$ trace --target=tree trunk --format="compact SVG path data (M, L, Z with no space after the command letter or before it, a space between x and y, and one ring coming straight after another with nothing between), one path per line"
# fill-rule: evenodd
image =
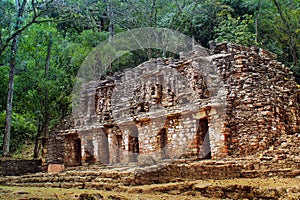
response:
M108 15L109 21L109 40L110 40L114 37L115 33L115 29L114 25L115 25L114 17L113 6L110 0L108 0L107 3L106 7Z
M8 92L7 103L6 112L6 116L5 127L3 143L3 156L9 156L10 151L9 146L10 148L10 135L11 131L12 115L12 104L14 88L14 78L15 72L16 58L17 46L18 36L17 36L13 39L11 47L10 70L9 77Z
M50 120L49 105L49 92L47 87L46 85L45 92L44 109L45 114L44 119L44 137L48 137L49 133L49 124ZM52 45L52 39L50 35L49 44L48 42L48 47L46 59L45 70L45 78L46 82L48 80L48 76L50 64L51 53Z
M289 46L293 60L293 65L296 66L298 65L298 60L296 47L296 43L297 37L295 36L291 27L291 25L288 20L289 20L288 17L284 16L284 14L277 0L273 0L273 4L274 3L277 10L278 11L281 18L281 19L286 27L288 36L289 38Z
M3 156L9 156L10 152L10 137L11 133L12 117L12 105L14 89L14 79L16 63L17 48L18 38L19 34L16 34L13 38L11 46L10 68L9 78L8 91L7 103L6 114L5 128L3 142ZM27 1L25 0L22 2L22 6L19 1L20 0L16 0L17 19L16 22L14 29L16 31L18 30L21 23L21 18L25 9L25 4L26 6Z
M156 14L157 16L156 12L157 14L156 4L156 0L152 0L151 9L149 20L149 27L155 27L156 25ZM148 48L147 53L148 59L152 58L153 54L153 50L150 48Z
M49 92L47 86L44 89L44 98L42 101L42 105L44 110L42 119L38 119L38 127L37 134L35 138L34 150L34 154L33 157L38 159L40 151L41 147L41 137L43 132L43 138L47 138L49 134L50 112L49 114ZM48 75L50 66L50 62L52 45L52 38L51 35L49 41L48 46L46 60L44 72L44 76L46 81L48 80Z
M156 0L152 0L151 11L149 22L149 27L152 27L156 25L157 12L156 5Z
M38 118L38 123L37 134L35 138L34 151L34 153L33 158L37 158L39 157L40 147L40 142L39 137L40 139L41 134L43 131L40 120Z
M258 31L259 27L258 26L260 13L261 1L262 0L258 0L256 13L255 22L255 43L258 44L259 40L259 35L258 37L259 33L259 29Z
M109 21L109 28L108 26L109 34L109 40L110 42L113 38L115 34L115 26L114 28L115 24L114 17L113 6L111 2L111 0L104 0L104 3L106 3L106 10ZM110 63L108 67L110 69L112 68L112 64Z

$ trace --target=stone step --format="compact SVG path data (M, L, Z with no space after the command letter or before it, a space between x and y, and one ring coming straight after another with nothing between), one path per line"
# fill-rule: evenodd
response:
M111 191L119 187L120 185L120 183L110 183L100 182L96 182L92 181L94 182L86 182L84 186L85 189L91 189L104 190Z
M221 181L213 180L184 181L182 182L162 184L158 184L143 186L125 186L114 184L95 182L91 182L81 183L77 182L73 183L64 182L48 183L27 183L24 185L12 184L15 186L40 187L74 188L85 189L94 189L101 193L104 191L112 191L115 193L126 193L126 197L132 194L136 194L167 195L184 195L183 199L189 199L189 197L195 197L201 199L204 197L210 199L300 199L300 187L295 180L291 179L282 180L277 178L267 179L262 179L238 179ZM293 184L288 184L290 180ZM274 184L270 184L271 181Z
M108 169L104 168L100 171L97 171L94 165L92 169L88 169L85 165L85 171L76 171L75 168L59 173L40 173L21 176L0 177L0 185L28 185L33 184L52 187L69 187L68 185L75 185L75 187L86 187L85 184L88 184L90 188L92 184L96 184L98 188L102 185L114 186L116 184L122 186L128 186L153 184L175 182L187 180L212 179L218 180L222 179L243 178L268 177L293 177L300 176L300 168L287 166L280 168L272 168L268 166L271 163L263 164L258 163L257 160L251 161L245 159L244 163L242 159L235 161L230 160L228 161L201 161L185 163L184 162L167 165L159 165L140 168L135 167L131 168L126 168Z
M47 187L60 188L64 188L69 189L69 188L88 189L94 189L111 191L111 190L115 189L120 186L120 183L113 183L97 181L92 181L94 182L26 182L18 183L10 182L5 185L8 186L13 186L32 187Z
M31 178L13 179L6 179L7 182L19 184L36 183L42 183L40 184L47 183L54 183L59 182L74 183L79 182L84 183L88 182L105 183L123 183L121 182L128 180L124 178L122 179L103 178L101 177L93 178L93 179L89 177L69 176L55 177L49 176L51 177L41 177L39 178L35 177Z
M300 169L285 168L283 169L263 170L242 170L241 173L241 178L248 178L265 177L275 177L273 176L287 178L291 177L295 177L300 175Z
M95 182L110 183L119 183L123 180L121 179L117 179L107 178L103 178L99 177L95 179L91 182Z

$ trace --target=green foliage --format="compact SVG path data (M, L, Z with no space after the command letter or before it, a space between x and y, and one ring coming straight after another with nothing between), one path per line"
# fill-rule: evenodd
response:
M12 31L13 26L13 22L10 20L15 18L14 13L14 8L15 10L14 3L11 1L3 0L5 1L0 1L0 30L1 34L0 35L6 37L9 35L10 31Z
M95 47L102 41L106 41L104 40L108 39L108 32L99 32L91 30L84 30L75 38L75 42L82 45L82 46L89 47Z
M5 98L7 94L8 90L7 88L8 84L8 78L9 70L9 66L4 66L0 67L0 97L3 97L1 98L0 99L0 111L5 110L6 108L6 98Z
M11 144L11 148L12 152L17 152L22 147L24 143L28 142L33 141L34 137L33 135L36 131L36 125L34 119L33 121L33 116L30 116L30 114L21 114L13 113L12 120ZM5 120L5 112L1 112L0 115L0 145L2 145L4 132ZM2 152L2 149L0 149L0 152Z
M4 145L3 144L4 133L5 123L5 113L3 110L0 114L0 146ZM2 152L2 147L0 150L1 154Z
M247 46L254 45L255 43L255 34L251 30L251 26L253 23L252 16L246 14L245 16L234 18L230 15L229 15L224 19L222 20L218 26L214 28L215 34L215 40L221 42L226 41L244 45Z
M260 20L260 34L262 45L265 48L277 54L278 55L278 59L291 68L294 72L299 84L300 80L300 62L296 63L294 59L299 60L300 56L300 26L299 22L300 8L300 0L276 0L282 13L281 14L275 5L274 0L272 1L262 1L262 8Z
M189 0L184 1L171 1L168 5L163 8L163 12L161 12L161 19L156 23L160 26L176 30L189 36L192 37L203 46L208 46L208 41L213 39L213 35L212 33L215 26L218 22L217 19L217 15L221 12L228 12L229 7L218 1L214 0L208 0L200 2Z
M161 57L163 56L163 52L161 50L157 49L140 49L130 52L120 52L123 53L122 56L118 57L112 64L111 69L108 70L108 72L112 72L121 71L128 68L133 68L146 61L149 60L149 56L152 58L156 58Z

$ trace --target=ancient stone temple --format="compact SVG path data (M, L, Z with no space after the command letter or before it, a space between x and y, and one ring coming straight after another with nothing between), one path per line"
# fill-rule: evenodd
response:
M211 44L210 49L195 47L194 51L180 54L180 59L152 59L136 67L103 79L96 83L87 83L81 97L82 109L74 119L64 122L62 127L54 130L44 141L44 164L63 164L67 166L75 166L85 164L112 164L137 162L141 156L145 156L156 161L162 160L186 158L205 158L220 159L226 157L242 157L282 147L284 141L290 143L284 146L299 156L299 148L294 140L299 140L300 134L300 89L294 80L292 72L281 63L277 61L275 55L262 49L255 47L250 48L228 43Z

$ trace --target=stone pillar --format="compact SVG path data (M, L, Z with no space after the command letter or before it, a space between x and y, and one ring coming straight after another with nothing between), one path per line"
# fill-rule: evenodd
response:
M224 126L224 116L221 116L225 113L218 112L218 108L214 107L216 108L211 108L211 109L208 113L208 130L210 143L211 151L211 155L212 159L218 159L226 157L228 154L227 150L227 146L225 145Z

